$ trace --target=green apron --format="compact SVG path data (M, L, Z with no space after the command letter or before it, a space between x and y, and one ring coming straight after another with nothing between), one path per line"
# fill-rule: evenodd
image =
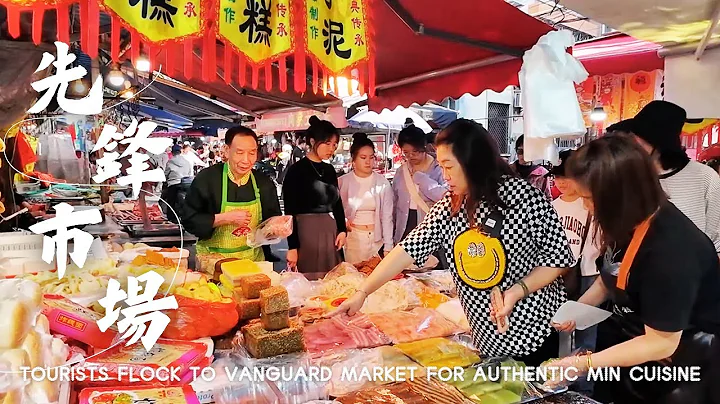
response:
M223 255L227 258L249 259L256 262L265 260L264 254L261 247L255 248L247 246L247 235L236 236L233 232L239 227L237 225L232 224L216 227L211 238L207 240L199 240L196 246L197 254L203 254L218 253ZM242 209L248 211L251 215L251 219L248 226L251 232L255 232L259 223L262 221L262 210L259 191L253 174L250 175L250 180L254 189L255 199L248 202L228 202L227 197L227 185L230 180L228 173L228 166L226 162L223 169L221 213Z

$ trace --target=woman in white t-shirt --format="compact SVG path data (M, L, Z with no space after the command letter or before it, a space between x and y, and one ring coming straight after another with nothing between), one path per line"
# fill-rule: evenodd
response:
M381 175L373 171L375 163L375 148L373 143L365 134L360 133L353 135L353 142L350 149L353 167L353 171L339 178L339 187L346 218L348 222L348 235L345 248L345 261L352 263L359 263L379 254L381 248L385 254L393 248L393 193L389 182Z

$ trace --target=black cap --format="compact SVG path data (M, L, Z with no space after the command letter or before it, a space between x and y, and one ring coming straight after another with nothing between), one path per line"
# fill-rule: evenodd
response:
M575 150L569 149L560 152L559 154L560 164L552 167L546 176L564 177L566 176L565 171L566 163L574 151Z
M619 130L632 133L642 139L654 148L662 150L681 148L681 135L683 127L687 119L686 111L681 107L673 103L666 101L656 100L647 104L634 118L623 121L609 127L608 130Z

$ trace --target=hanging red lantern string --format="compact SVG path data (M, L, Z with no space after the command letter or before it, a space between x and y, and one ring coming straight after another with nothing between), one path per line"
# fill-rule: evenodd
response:
M265 88L268 92L272 90L273 82L272 65L272 61L267 60L265 64L264 70L265 84Z
M376 51L375 46L375 27L374 14L371 10L375 10L374 0L367 0L369 6L365 13L366 14L367 28L366 32L367 36L368 56L366 64L367 69L368 95L369 98L374 98L375 94L376 79L375 60ZM366 77L360 76L360 82Z
M226 42L223 44L224 50L224 80L227 85L230 85L232 82L232 60L233 54L231 46Z
M202 47L203 47L202 54L203 55L202 62L202 79L207 82L214 81L216 77L217 69L216 55L217 49L216 44L215 29L211 26L215 23L209 20L206 30Z
M69 20L68 5L59 5L56 10L57 30L57 40L65 43L69 43L69 35L70 33L69 24L70 18Z
M283 93L287 91L287 72L286 57L284 56L279 59L279 85L280 89Z
M173 43L169 43L164 46L165 50L165 64L164 69L168 75L175 73L175 67L176 63L175 63L179 46Z
M78 4L80 21L80 45L82 50L87 50L88 46L88 31L89 33L88 26L89 22L88 21L88 8L87 4ZM74 30L74 26L70 28Z

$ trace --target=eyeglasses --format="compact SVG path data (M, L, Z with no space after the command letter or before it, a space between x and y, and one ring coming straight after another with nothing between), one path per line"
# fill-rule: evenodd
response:
M402 152L405 157L419 157L426 153L426 151L424 150L414 150L409 152L403 151Z

